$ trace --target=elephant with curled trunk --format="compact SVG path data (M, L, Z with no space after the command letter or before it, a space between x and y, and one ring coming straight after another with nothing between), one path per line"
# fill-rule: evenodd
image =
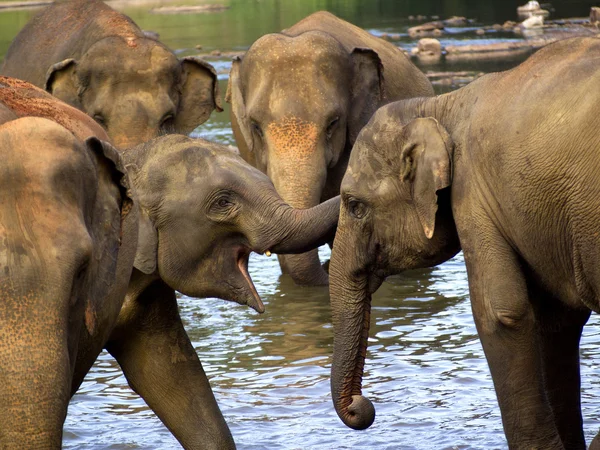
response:
M41 117L19 117L0 102L0 147L0 448L61 448L62 430L69 401L105 344L118 316L129 281L136 249L137 213L127 192L127 179L118 154L112 146L94 137L82 140L57 122Z
M118 322L107 348L120 364L132 388L142 396L184 447L226 449L234 446L230 433L217 405L199 360L182 325L177 306L175 291L194 297L214 296L247 305L262 313L264 307L248 273L248 258L251 251L289 253L306 251L333 239L339 211L339 196L308 210L297 210L284 203L267 177L222 145L183 136L170 135L159 138L123 153L141 208L139 240L130 287Z
M579 37L549 45L512 70L484 76L458 91L430 99L415 99L396 102L379 109L357 138L341 188L342 200L339 223L330 265L334 344L331 384L334 407L345 424L358 430L371 426L375 414L372 403L360 394L367 346L371 297L386 277L407 269L432 266L448 260L462 248L466 263L474 318L494 382L509 448L585 449L580 400L579 345L582 329L592 311L600 312L600 178L600 98L597 87L600 80L600 39ZM599 437L591 445L597 449Z
M177 58L171 51L158 41L147 37L129 17L115 11L100 0L67 0L53 3L30 21L15 38L7 52L0 74L24 80L46 90L58 98L88 114L104 127L114 144L121 148L131 147L168 132L188 133L207 120L214 109L221 110L216 73L212 66L196 57Z
M308 208L339 194L339 186L347 165L350 150L360 130L379 106L394 100L433 95L432 85L398 48L327 12L317 12L280 33L263 36L253 44L243 58L233 61L226 99L232 106L232 127L242 158L269 175L283 199L295 208ZM282 272L290 274L296 283L307 285L326 285L329 278L321 266L316 249L308 254L279 257Z

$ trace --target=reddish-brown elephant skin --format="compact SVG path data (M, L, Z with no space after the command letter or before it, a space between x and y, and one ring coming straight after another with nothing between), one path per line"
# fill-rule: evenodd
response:
M116 323L129 282L137 241L137 212L129 193L127 176L119 154L106 140L106 135L91 118L40 90L20 81L0 78L0 246L0 447L12 449L31 448L61 448L62 428L69 401L105 344Z

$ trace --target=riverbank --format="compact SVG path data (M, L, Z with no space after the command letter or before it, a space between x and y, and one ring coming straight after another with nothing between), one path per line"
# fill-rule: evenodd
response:
M157 7L164 7L173 8L173 3L177 3L177 8L192 7L202 9L202 8L217 11L227 7L227 2L217 2L209 0L106 0L106 3L117 9L124 7L140 6L145 5L151 5ZM25 9L39 8L51 4L53 0L23 0L19 1L11 0L0 0L0 12Z

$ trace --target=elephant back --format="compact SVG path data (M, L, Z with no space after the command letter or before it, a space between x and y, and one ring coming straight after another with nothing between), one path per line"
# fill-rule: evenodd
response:
M9 120L21 117L42 117L53 121L61 125L70 131L81 140L94 136L104 141L110 140L103 128L87 115L79 110L70 106L30 83L17 79L9 77L0 76L0 124Z

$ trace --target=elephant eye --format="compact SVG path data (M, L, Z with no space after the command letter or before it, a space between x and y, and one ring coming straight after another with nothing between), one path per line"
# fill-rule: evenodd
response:
M216 201L217 205L221 208L225 208L233 204L227 199L225 198L221 198Z
M210 219L219 222L230 221L236 216L240 209L240 205L236 201L235 193L227 190L222 190L213 194L207 204L208 205L207 214Z
M361 219L365 216L367 209L366 205L363 203L357 200L351 200L348 202L348 206L347 208L350 215L356 219Z
M259 124L254 121L252 121L251 124L252 131L257 134L260 138L263 138L263 132Z
M234 202L232 196L228 192L224 192L215 198L212 203L211 208L216 212L224 212L234 206Z
M173 125L174 116L172 113L168 113L161 119L160 126L161 129L171 129Z
M337 117L333 119L329 124L326 131L327 136L328 140L332 135L335 130L335 128L339 122L339 117Z
M99 114L95 114L93 117L94 120L102 126L105 127L106 125L106 121L103 115Z

